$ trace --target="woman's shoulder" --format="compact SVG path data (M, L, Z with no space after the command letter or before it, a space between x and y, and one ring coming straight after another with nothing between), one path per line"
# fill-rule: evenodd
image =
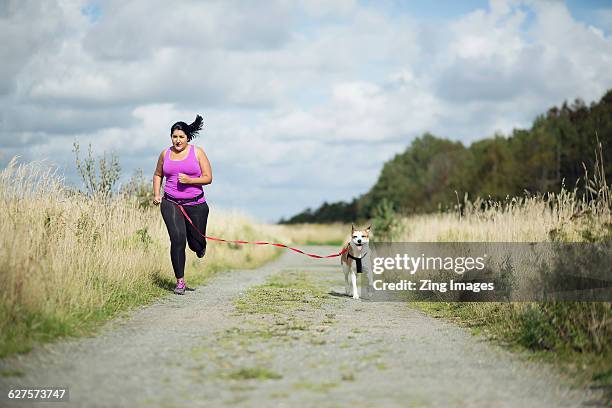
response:
M164 148L161 152L159 156L162 160L164 158L167 153L169 149L170 148Z
M194 151L196 155L198 158L206 155L204 151L201 147L193 145L192 144L192 148L195 149Z

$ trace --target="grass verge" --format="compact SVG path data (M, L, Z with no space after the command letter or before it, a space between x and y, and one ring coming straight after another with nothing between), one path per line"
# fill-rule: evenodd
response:
M0 174L0 202L4 210L0 213L0 358L29 351L34 345L67 336L90 335L100 324L137 306L147 304L172 290L175 281L169 257L169 238L158 207L141 208L136 201L126 195L89 196L66 186L53 169L40 162L17 164L14 159ZM255 268L279 255L281 251L273 247L221 244L210 241L205 258L199 259L188 249L185 276L189 287L203 283L213 275L223 270ZM279 236L244 215L219 211L211 204L207 233L231 239L258 240L277 240Z
M0 302L0 326L2 330L0 337L0 358L14 354L28 352L37 344L50 342L63 337L74 337L91 335L107 321L127 314L136 307L149 304L162 296L167 296L175 287L175 278L170 274L157 270L144 276L140 282L106 283L90 288L96 295L104 298L95 307L89 304L73 305L67 310L33 309L17 304L9 305L5 302ZM276 250L264 258L259 258L257 263L243 255L226 264L216 263L207 268L204 260L205 268L199 269L193 264L186 267L187 286L191 288L204 284L214 275L228 269L256 268L280 255L281 250Z
M473 334L482 336L514 351L525 351L528 358L553 364L577 386L603 390L606 403L612 402L612 330L610 323L612 316L612 308L610 303L602 302L553 302L531 303L456 303L434 302L415 302L409 304L433 317L442 318L469 328Z

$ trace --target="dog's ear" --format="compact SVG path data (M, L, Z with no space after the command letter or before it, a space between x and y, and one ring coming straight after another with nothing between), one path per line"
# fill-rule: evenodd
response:
M371 228L371 225L367 227L366 230L368 232L370 232Z
M354 224L351 224L352 229L351 232L352 234L355 230L355 228Z

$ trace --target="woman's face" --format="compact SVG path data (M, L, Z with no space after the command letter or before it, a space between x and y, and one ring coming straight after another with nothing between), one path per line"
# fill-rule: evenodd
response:
M180 152L181 151L187 146L187 137L184 131L176 129L172 133L171 138L173 145L176 150Z

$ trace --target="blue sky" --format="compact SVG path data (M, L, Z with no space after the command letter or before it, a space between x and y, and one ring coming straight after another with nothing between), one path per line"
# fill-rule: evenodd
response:
M497 132L508 133L515 127L526 127L548 107L579 97L589 102L599 99L612 85L612 37L612 4L608 1L407 1L301 0L258 3L237 1L179 2L133 0L128 3L117 1L32 1L7 2L0 9L0 31L7 40L0 75L0 167L19 154L24 161L46 159L58 165L69 183L79 183L71 150L74 139L84 146L91 143L96 154L115 151L123 169L122 183L139 167L150 178L158 154L169 145L169 126L177 120L190 121L199 113L205 117L205 129L193 143L205 149L213 165L214 184L205 188L212 208L240 210L264 221L275 221L326 201L349 200L367 191L373 185L384 162L405 149L416 136L429 132L468 144Z

